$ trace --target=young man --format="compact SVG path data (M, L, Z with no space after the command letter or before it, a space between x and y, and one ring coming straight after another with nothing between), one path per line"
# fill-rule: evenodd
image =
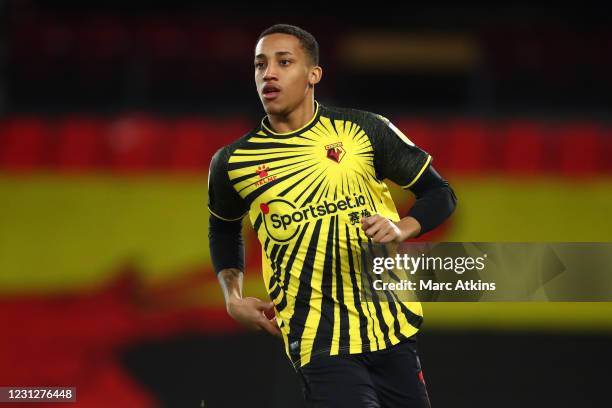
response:
M219 150L212 159L209 173L210 253L225 296L228 314L247 327L264 330L283 338L286 351L299 375L308 406L321 407L429 407L429 402L417 354L415 335L422 321L421 305L417 302L375 302L363 300L361 289L361 245L370 242L400 242L433 229L447 218L455 208L456 197L448 184L431 166L431 156L417 147L385 117L365 111L324 106L314 99L314 87L322 79L322 70L318 63L318 44L312 35L297 27L283 24L270 27L261 34L256 45L254 66L256 87L267 115L258 126L235 142ZM244 253L241 232L241 220L247 213L262 245L263 276L272 302L242 296ZM417 200L406 217L399 217L384 179L388 179L415 193Z

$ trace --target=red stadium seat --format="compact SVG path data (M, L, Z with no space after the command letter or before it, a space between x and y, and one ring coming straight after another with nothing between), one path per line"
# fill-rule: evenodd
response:
M113 121L108 128L105 140L110 151L112 168L120 172L139 172L161 167L163 154L166 150L167 136L165 123L150 117L142 116L126 116Z
M61 121L57 127L57 139L58 141L56 163L57 167L62 170L74 170L79 171L92 170L102 164L105 152L104 150L103 138L105 126L105 122L101 119L85 117L70 117Z
M545 141L545 133L541 124L528 121L514 121L500 126L499 136L502 142L500 145L501 157L501 171L517 175L536 175L543 171L546 167L544 160L545 156L551 153L545 151L548 147Z
M233 119L218 120L216 132L217 133L208 135L210 144L210 159L216 150L225 145L233 142L245 134L258 123L242 118L235 118Z
M601 143L601 149L600 153L601 157L600 163L601 169L605 174L612 175L612 157L612 127L608 126L604 129L602 129L600 141Z
M211 140L217 132L214 123L206 120L193 118L180 120L174 124L172 132L172 145L169 151L168 164L169 168L177 171L196 172L207 171L208 169L210 158L214 152L213 149L214 145Z
M41 119L22 117L20 118L14 118L2 124L0 132L0 168L12 171L30 171L49 163L48 147L51 137L48 124Z
M490 149L491 142L486 125L482 122L467 120L457 120L449 122L446 127L447 141L450 151L449 164L452 171L464 174L483 174L491 169L491 163L494 158L494 152Z
M561 172L565 175L593 175L601 168L600 163L600 156L602 145L600 141L600 129L595 123L567 123L558 125L557 132L560 148L559 164Z

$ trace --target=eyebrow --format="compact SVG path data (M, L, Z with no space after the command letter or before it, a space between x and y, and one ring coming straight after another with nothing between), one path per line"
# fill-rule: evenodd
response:
M275 55L280 56L289 54L293 55L294 54L288 51L277 51L275 54ZM254 57L256 58L264 58L265 56L265 54L259 54Z

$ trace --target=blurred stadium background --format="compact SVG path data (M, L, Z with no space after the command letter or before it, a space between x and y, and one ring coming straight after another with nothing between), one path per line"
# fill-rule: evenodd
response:
M457 212L445 226L421 239L455 241L612 241L612 32L609 18L598 11L554 6L477 8L411 5L340 10L336 13L307 5L248 9L186 1L172 3L71 1L0 1L0 385L69 385L78 387L78 407L301 407L299 384L278 342L261 334L246 333L227 317L209 258L207 242L206 182L208 162L216 149L242 135L264 116L253 82L252 57L256 35L278 21L300 25L319 39L324 78L315 95L323 104L354 107L383 114L434 157L434 165L450 180L460 200ZM607 405L612 337L612 306L607 303L424 304L425 323L419 340L426 379L434 407L591 407ZM259 272L259 244L249 231L246 294L266 297ZM403 212L409 208L411 197L395 187L393 192Z

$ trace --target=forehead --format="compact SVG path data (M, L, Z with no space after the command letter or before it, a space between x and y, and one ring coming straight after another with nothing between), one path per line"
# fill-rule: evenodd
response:
M255 56L263 56L271 58L278 52L290 52L296 55L301 55L303 52L301 45L298 39L291 35L280 33L274 33L276 34L271 34L264 37L259 40L255 48Z

